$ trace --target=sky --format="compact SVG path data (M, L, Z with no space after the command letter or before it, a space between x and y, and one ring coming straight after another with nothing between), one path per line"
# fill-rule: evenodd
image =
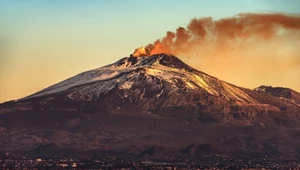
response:
M300 14L300 0L285 1L281 0L198 0L125 0L25 0L0 0L0 102L21 98L31 94L79 73L106 65L114 62L121 58L128 56L138 47L151 43L165 35L167 30L175 31L177 27L181 26L185 27L193 18L210 17L217 20L223 18L232 17L240 13L277 13ZM271 68L270 72L259 73L259 71L248 72L243 75L238 71L248 66L230 68L226 68L226 74L220 69L219 64L209 68L198 64L201 60L195 59L181 58L186 62L194 67L228 82L248 88L253 88L260 85L285 86L300 91L300 82L296 78L300 73L300 68L287 69L281 76L289 78L283 80L272 75L272 70L277 68ZM255 59L263 65L269 64L258 57ZM267 49L272 50L272 45Z

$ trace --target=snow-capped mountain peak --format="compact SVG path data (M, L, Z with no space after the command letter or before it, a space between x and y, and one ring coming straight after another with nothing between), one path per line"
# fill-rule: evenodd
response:
M210 95L236 100L242 102L257 102L240 88L220 80L190 67L175 56L163 54L155 54L157 55L136 57L134 56L126 57L112 64L88 71L84 72L59 83L49 87L26 98L42 96L69 90L72 98L72 94L78 94L75 96L88 95L93 97L106 94L113 89L125 90L130 91L134 91L139 88L140 93L139 96L142 96L144 92L152 88L159 88L154 90L155 96L160 96L164 93L173 94L179 94L183 91L205 91ZM147 84L150 87L142 90Z

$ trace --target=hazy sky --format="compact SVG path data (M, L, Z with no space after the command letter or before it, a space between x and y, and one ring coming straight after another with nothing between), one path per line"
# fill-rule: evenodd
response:
M239 13L261 13L276 12L293 14L300 13L300 0L292 0L288 1L280 0L189 0L112 0L13 0L0 0L0 102L23 97L81 72L99 67L113 62L132 53L135 48L149 43L165 35L166 31L170 30L174 31L179 26L186 26L192 18L207 17L211 16L215 19L234 16ZM279 80L270 79L270 81L247 83L242 75L222 77L212 74L219 78L251 89L258 85L270 83L274 86L290 86L300 92L299 83L283 82ZM299 74L292 70L288 70L285 74ZM254 79L260 74L254 74L248 77ZM191 61L185 61L192 65Z

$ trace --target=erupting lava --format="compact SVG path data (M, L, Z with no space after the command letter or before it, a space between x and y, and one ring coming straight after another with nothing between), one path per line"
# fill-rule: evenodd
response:
M137 57L144 56L148 56L156 54L164 53L167 54L171 54L169 49L168 51L166 47L166 46L161 43L160 41L156 41L155 43L151 44L149 44L146 46L145 47L143 46L139 48L135 49L134 54L133 52L132 56Z
M132 55L132 56L136 57L143 56L147 56L147 53L148 49L146 49L146 48L142 46L142 47L136 49Z

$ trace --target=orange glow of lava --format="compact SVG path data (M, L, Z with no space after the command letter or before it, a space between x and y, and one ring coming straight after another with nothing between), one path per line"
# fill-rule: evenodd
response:
M147 51L145 47L142 46L142 47L136 49L132 55L132 56L137 57L142 56L146 56L147 55Z

